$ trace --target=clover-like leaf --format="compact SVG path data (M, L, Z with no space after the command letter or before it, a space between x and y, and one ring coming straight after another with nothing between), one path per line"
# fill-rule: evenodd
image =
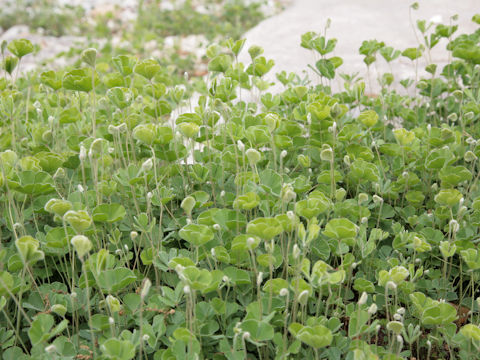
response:
M54 90L59 90L62 86L62 80L59 76L58 73L52 70L42 72L40 76L40 81Z
M14 281L13 277L9 272L5 271L0 271L0 296L10 296L8 295L12 292L14 285Z
M134 72L142 76L148 80L150 80L157 74L161 71L161 67L158 62L152 59L146 59L136 64L134 68Z
M116 203L110 204L103 204L96 206L93 210L92 215L94 222L100 222L113 223L121 220L125 217L126 211L123 205Z
M134 358L136 353L134 344L128 340L121 340L114 338L110 338L101 344L100 348L104 357L107 359L118 360L129 360Z
M73 210L69 210L64 214L63 219L78 232L81 232L87 229L91 226L92 222L92 220L87 212L88 211L82 210L75 211Z
M453 305L446 303L439 303L427 308L423 312L421 318L422 323L426 325L442 325L450 323L457 319L457 311Z
M332 206L331 200L323 193L319 191L315 191L310 194L308 198L300 201L295 204L295 212L300 216L310 219L317 216L326 211Z
M124 288L135 281L137 277L132 270L122 267L117 268L103 271L98 275L98 284L102 290L106 291L109 293L115 293Z
M333 336L331 330L326 327L322 325L310 326L304 326L298 323L293 323L289 325L289 330L294 336L296 338L302 342L316 349L322 348L330 345L333 340Z
M248 319L241 323L240 327L244 333L247 332L251 335L246 339L255 341L253 342L258 342L267 341L272 339L274 335L274 329L271 325L264 321L260 321L255 319Z
M202 290L208 287L212 280L212 274L208 270L204 269L199 269L194 266L186 266L181 273L182 277L192 289L198 290Z
M112 57L112 61L114 65L117 69L124 77L129 75L132 74L134 68L136 63L136 59L132 56L128 55L120 55L113 58Z
M460 251L460 255L467 265L469 269L473 270L477 270L480 269L480 252L476 249L469 248L469 249L462 250Z
M378 182L380 178L379 169L372 163L368 162L361 159L357 159L351 164L350 171L350 175L357 181L361 183L367 181L374 182Z
M51 199L46 203L44 207L45 211L52 213L53 213L59 216L63 216L66 212L72 209L72 204L69 200L59 199L55 198Z
M283 288L288 290L289 286L288 282L284 279L280 278L274 278L276 279L271 279L267 281L263 287L263 290L267 292L271 292L276 295L279 295L282 290L283 292Z
M30 195L37 195L49 193L55 191L54 182L52 177L48 173L41 171L37 171L28 170L20 172L17 176L14 176L8 180L8 184L10 188L22 193Z
M64 75L62 83L63 87L68 90L87 92L92 91L93 87L98 85L99 81L97 74L91 69L76 69L68 72Z
M462 193L455 189L442 189L436 194L434 199L436 203L440 205L447 206L451 207L457 205L459 202L463 197Z
M261 217L263 218L258 218L251 221L247 224L247 233L255 235L265 240L269 240L273 238L283 232L283 228L281 224L277 219L270 217Z
M20 58L34 51L34 47L30 40L26 39L15 39L10 42L7 47L9 51L17 57Z
M44 252L38 249L40 244L38 240L37 240L31 236L24 236L19 238L15 241L15 245L19 253L23 263L26 265L30 265L40 260L44 260Z
M214 234L212 230L209 226L198 224L188 224L179 231L180 237L185 240L189 243L194 246L201 246L208 242L214 238Z
M256 193L252 192L249 192L242 195L238 195L233 204L233 207L237 209L248 210L250 210L258 206L260 202L260 198Z
M49 339L50 335L50 331L55 323L53 315L47 314L38 314L35 318L31 324L30 328L28 331L28 335L33 345L39 344Z
M477 325L471 324L466 324L460 329L460 333L468 339L475 341L480 341L480 329Z
M357 236L358 229L357 225L345 218L339 218L337 219L333 219L328 222L325 227L323 234L329 237L340 241L344 240L353 239Z
M232 61L231 57L229 55L225 54L220 54L211 59L208 65L208 70L214 72L221 72L223 73L227 71L231 65Z
M394 136L398 143L403 146L410 145L408 144L412 143L415 138L415 134L413 131L409 131L403 128L399 128L394 130L393 131Z

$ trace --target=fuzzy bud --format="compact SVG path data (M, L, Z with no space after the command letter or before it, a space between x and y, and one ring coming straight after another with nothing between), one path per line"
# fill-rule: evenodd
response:
M367 302L368 298L368 296L366 292L363 292L360 297L358 301L358 305L363 305Z
M344 188L340 188L335 191L335 197L336 201L341 201L345 198L346 194L346 190Z
M379 204L383 203L384 199L383 201L383 198L377 195L373 195L372 199L375 204Z
M51 306L51 311L56 314L62 317L64 317L67 311L67 309L64 305L60 304L55 304Z
M244 143L240 140L238 140L237 143L238 150L243 153L245 149L245 147Z
M80 147L79 158L80 162L84 162L87 156L87 152L85 147L82 144Z
M147 296L152 284L150 280L147 278L145 278L143 282L143 285L140 294L141 299L144 300L146 297Z
M320 153L320 158L324 161L333 162L334 160L334 155L333 151L331 147L327 145L323 149Z
M50 345L44 348L45 352L46 352L51 354L57 351L57 349L55 345L53 344Z
M151 157L144 162L142 163L141 168L144 173L145 173L151 170L153 166L153 161Z
M295 260L299 258L300 254L300 250L297 244L294 244L292 252L293 253L293 257Z
M258 276L257 277L257 281L256 279L257 286L260 286L263 280L263 272L259 272Z
M386 285L388 289L395 290L396 290L397 286L393 281L388 281Z
M464 156L464 160L467 162L472 162L477 160L478 158L473 152L469 150L470 151L465 152Z
M393 316L394 320L402 322L400 321L403 321L403 318L401 314L395 313Z
M86 236L82 235L76 235L71 239L71 243L80 259L84 259L82 258L90 251L92 247L92 243L91 242Z
M458 119L458 115L456 113L452 113L448 115L447 120L451 122L456 122Z
M374 303L372 303L369 307L367 312L368 312L369 315L373 315L377 312L378 308L378 306Z
M449 224L449 228L452 233L454 233L458 232L459 228L460 227L458 222L454 219L453 219L451 220L450 220Z
M306 304L308 300L309 294L308 290L305 290L301 292L298 297L298 302L303 305L307 305Z
M368 201L368 194L364 193L360 193L358 196L358 203L360 204L364 203Z
M250 148L246 151L246 155L251 165L254 165L258 163L261 159L261 153L256 150L257 149Z
M115 297L111 295L107 295L106 300L108 307L112 313L115 313L120 311L121 309L121 305L119 300Z
M295 200L297 195L294 190L292 185L290 184L284 184L281 191L282 200L287 203Z

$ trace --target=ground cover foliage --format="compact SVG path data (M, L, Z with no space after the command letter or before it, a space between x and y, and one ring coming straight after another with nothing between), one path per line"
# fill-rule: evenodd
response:
M479 158L480 76L480 29L471 34L456 35L457 26L416 22L422 41L417 47L398 50L376 40L365 41L360 49L367 66L385 60L394 66L400 56L410 59L413 66L435 46L446 43L453 60L443 68L429 63L426 78L402 80L403 93L393 88L394 74L383 74L379 80L383 90L375 96L367 96L365 80L343 74L345 90L333 93L330 86L343 60L332 55L336 42L325 34L306 33L300 44L318 55L318 61L311 66L320 75L318 84L284 72L275 77L285 88L277 95L270 94L265 76L273 65L258 46L247 49L252 61L245 65L236 60L245 41L230 39L206 48L209 74L205 79L172 76L174 70L155 61L126 54L112 56L85 48L74 67L19 75L22 59L34 52L34 45L22 38L2 45L3 73L0 83L0 180L1 192L0 303L0 353L3 359L329 359L476 358L480 347L478 275L480 267L478 244L480 217ZM188 99L193 90L201 95L197 102ZM479 14L471 20L480 23Z

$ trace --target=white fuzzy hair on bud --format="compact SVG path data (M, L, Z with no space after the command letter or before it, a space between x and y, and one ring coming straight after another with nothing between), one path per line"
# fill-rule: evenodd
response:
M366 292L362 292L362 293L358 301L359 306L360 305L364 305L367 302L368 298L368 296Z

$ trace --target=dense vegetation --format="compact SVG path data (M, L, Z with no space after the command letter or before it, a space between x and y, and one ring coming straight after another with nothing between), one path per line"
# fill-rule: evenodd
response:
M428 78L401 80L405 93L394 86L394 73L380 77L381 92L367 97L363 80L344 74L345 90L333 93L330 85L343 61L332 55L337 41L313 32L302 35L301 45L317 54L319 60L312 67L321 76L319 85L284 72L275 75L284 90L272 95L265 77L273 65L255 45L248 49L251 60L247 65L237 61L245 40L229 39L206 47L207 78L183 76L165 59L143 59L108 46L100 54L93 48L84 49L73 67L20 74L23 57L31 56L35 46L23 38L2 44L3 75L0 81L0 241L0 354L3 359L328 359L477 358L480 347L479 249L480 199L478 159L480 152L480 31L456 36L457 25L435 25L419 20L416 27L425 41L413 48L398 50L376 40L365 41L360 49L368 67L376 61L388 61L393 69L400 56L410 59L413 66L435 46L446 42L453 59L447 66L427 65ZM201 96L195 101L189 96L195 91ZM479 14L471 19L480 25Z

